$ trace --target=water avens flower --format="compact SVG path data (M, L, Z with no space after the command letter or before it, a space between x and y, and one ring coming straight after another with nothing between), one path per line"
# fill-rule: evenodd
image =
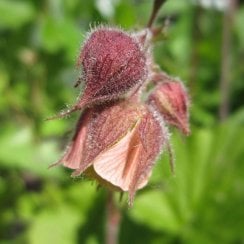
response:
M129 33L118 28L100 27L93 30L88 34L80 53L77 64L78 68L82 69L82 74L75 86L78 87L81 82L84 88L76 104L56 117L62 117L76 110L81 110L81 114L77 123L73 137L60 160L53 165L61 164L73 170L72 176L76 177L82 174L94 179L101 185L113 190L128 192L130 205L132 204L136 191L146 186L152 172L152 168L165 147L171 155L168 129L164 125L168 124L178 127L185 134L189 134L188 112L189 108L189 99L185 88L183 84L162 71L154 61L151 50L153 41L156 34L151 27L153 21L159 8L163 4L164 0L155 0L154 9L147 28L134 33ZM144 94L148 87L153 87L146 102ZM172 166L173 161L170 155Z
M104 105L101 105L86 111L81 116L77 125L75 134L63 157L58 161L65 166L75 170L72 175L77 176L83 173L98 180L100 184L106 185L111 188L129 192L130 203L132 203L135 192L147 184L152 168L165 143L168 138L167 131L159 117L146 106L138 103L127 101L119 101Z

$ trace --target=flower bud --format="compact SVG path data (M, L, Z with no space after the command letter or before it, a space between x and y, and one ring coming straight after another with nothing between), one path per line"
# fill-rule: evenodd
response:
M142 45L135 36L130 35L122 30L113 28L101 27L94 31L90 34L81 51L78 62L78 66L82 65L83 73L82 77L76 85L77 87L82 80L85 86L82 94L77 103L69 110L60 114L60 116L64 116L76 110L96 104L100 104L104 102L116 99L127 92L132 88L139 84L146 79L148 72L147 68L146 55L142 48Z
M150 95L148 99L148 103L153 105L157 111L161 114L166 122L180 129L183 133L187 135L190 133L188 117L189 103L189 99L186 90L184 86L181 82L175 81L167 81L158 84Z

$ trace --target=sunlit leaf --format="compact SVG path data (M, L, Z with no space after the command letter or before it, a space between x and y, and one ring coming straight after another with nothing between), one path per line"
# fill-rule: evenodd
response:
M31 21L35 16L35 11L33 6L28 2L2 0L0 2L0 28L18 28L27 23Z

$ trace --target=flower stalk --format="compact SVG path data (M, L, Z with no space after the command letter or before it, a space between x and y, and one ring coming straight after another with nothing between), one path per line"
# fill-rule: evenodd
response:
M119 234L119 230L121 218L121 213L117 206L116 205L114 200L114 196L113 192L109 191L108 192L108 193L106 205L106 214L107 216L106 221L107 219L106 228L106 237L105 235L106 240L106 244L114 244L118 243Z

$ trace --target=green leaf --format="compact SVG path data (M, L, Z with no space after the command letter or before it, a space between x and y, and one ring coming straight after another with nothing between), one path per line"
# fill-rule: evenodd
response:
M13 29L18 28L27 23L33 20L35 16L35 11L33 7L29 2L19 1L15 1L1 0L0 3L0 28L9 28Z
M24 170L28 170L45 177L56 176L62 176L62 171L58 168L54 169L48 169L48 166L54 162L58 159L60 153L58 151L56 142L49 141L43 142L38 144L34 143L32 132L29 126L25 128L20 128L17 130L14 128L5 128L6 130L2 134L0 140L1 147L0 148L0 156L1 164L9 168L16 168Z
M33 244L54 243L65 244L76 243L77 232L79 227L84 221L84 216L82 215L74 209L65 205L52 210L47 210L42 212L36 216L28 232L28 238L29 242Z
M207 178L208 180L209 165L211 161L210 154L212 150L213 142L214 135L208 130L200 130L198 131L194 131L192 137L190 152L191 152L190 159L191 162L195 162L188 166L190 170L192 173L189 178L189 186L191 191L190 195L192 199L192 206L198 206L205 193L206 183Z
M170 232L171 233L176 233L180 230L181 224L175 213L169 200L162 192L158 191L150 191L144 193L137 196L133 207L129 213L132 218L137 222L145 225L153 229Z
M39 36L40 40L39 41L43 49L51 53L54 53L61 50L65 50L68 58L72 61L76 57L83 39L84 38L80 29L76 25L76 24L68 19L64 19L54 18L50 16L46 16L42 21L39 31L40 31Z
M131 5L130 1L120 1L120 2L116 7L115 17L115 22L122 26L122 27L126 28L130 27L134 24L136 19L135 12L133 8L133 5Z

